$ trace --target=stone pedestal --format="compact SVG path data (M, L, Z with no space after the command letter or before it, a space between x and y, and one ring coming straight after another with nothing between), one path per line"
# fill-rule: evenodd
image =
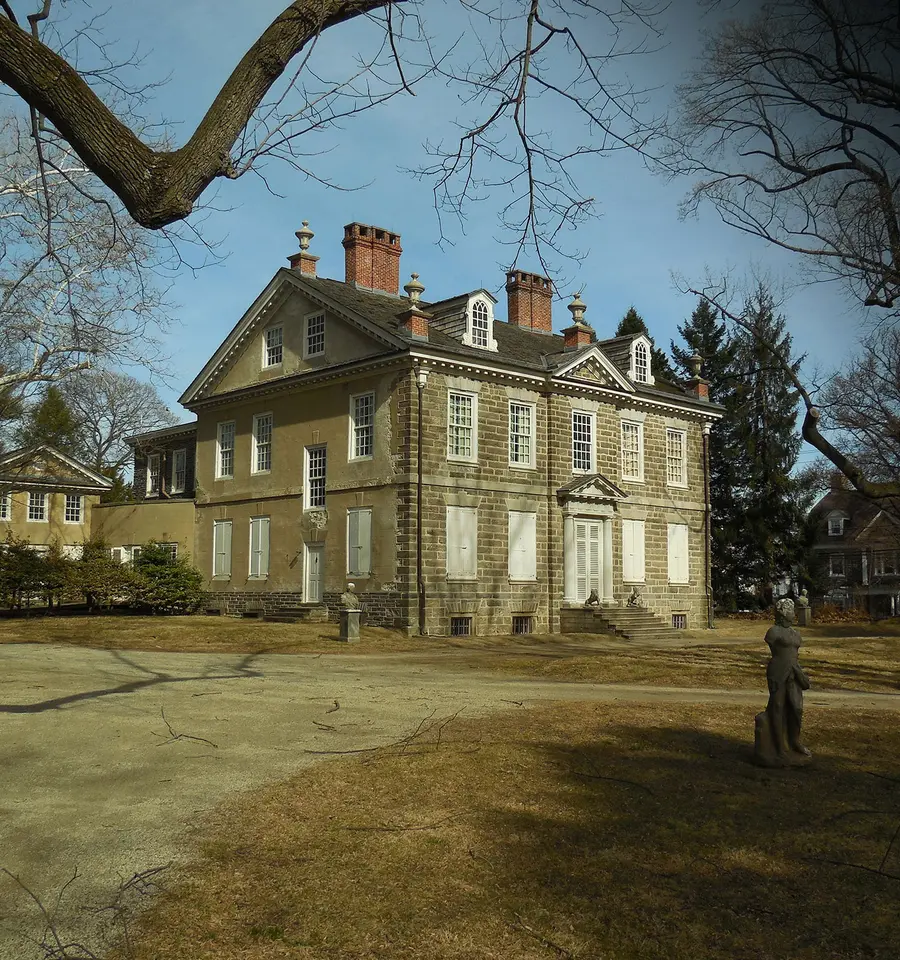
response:
M354 642L360 640L360 622L361 610L355 609L342 609L340 612L340 621L339 640L345 642Z
M811 614L812 612L810 607L797 606L797 625L801 627L806 627L810 625L811 621Z

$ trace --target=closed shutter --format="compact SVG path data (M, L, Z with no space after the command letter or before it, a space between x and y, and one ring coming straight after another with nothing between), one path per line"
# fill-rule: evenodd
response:
M645 582L644 534L644 521L638 520L623 520L622 534L623 538L623 581L628 582Z
M257 577L267 577L269 568L269 527L270 521L268 517L251 518L250 527L251 539L250 576Z
M232 536L232 521L215 521L213 530L214 552L214 576L231 576Z
M684 524L668 524L668 563L669 581L673 583L689 583L688 546L688 526Z
M536 580L536 514L516 511L510 511L508 515L509 530L508 543L509 578L513 580Z
M348 573L355 575L368 575L371 570L371 523L372 513L371 508L365 509L354 509L348 510Z
M580 599L586 599L588 595L587 538L587 525L583 523L575 523L576 545L576 596Z
M475 508L447 506L447 575L452 578L473 578L477 576L477 512Z

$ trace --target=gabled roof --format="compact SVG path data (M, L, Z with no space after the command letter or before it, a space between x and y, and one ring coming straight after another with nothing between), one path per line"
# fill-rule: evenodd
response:
M896 527L900 537L900 525L891 513L885 511L883 502L870 499L853 489L832 489L819 500L810 511L810 516L818 522L823 522L831 513L841 513L850 518L842 536L828 536L826 530L820 540L821 544L829 543L836 547L841 544L866 542L871 538L876 521Z
M620 501L628 498L628 494L599 472L576 478L557 490L557 495L563 498L570 498L610 500Z
M599 367L599 373L605 373L616 386L629 393L634 393L636 389L635 384L627 378L605 353L601 350L597 344L591 344L574 353L570 351L557 365L553 375L557 378L598 380L598 376L591 372L587 372L579 377L579 372L584 368Z
M197 420L188 422L129 436L125 439L126 443L131 446L149 442L166 440L172 438L186 437L191 434L195 434L197 429Z
M48 444L39 444L33 446L12 451L0 457L0 482L8 486L51 488L57 487L90 491L103 492L112 488L113 482L89 467ZM60 473L37 472L34 467L37 463L53 464Z

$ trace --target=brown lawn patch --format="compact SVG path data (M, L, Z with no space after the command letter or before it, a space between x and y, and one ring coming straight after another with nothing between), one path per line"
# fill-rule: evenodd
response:
M807 740L817 757L813 767L791 771L761 771L748 763L754 716L746 708L675 704L570 704L436 726L414 743L324 764L282 783L240 797L202 826L202 859L182 872L135 931L137 960L268 960L272 958L423 958L681 960L893 958L900 939L900 843L889 849L898 821L900 732L893 716L834 710L815 710L807 721Z

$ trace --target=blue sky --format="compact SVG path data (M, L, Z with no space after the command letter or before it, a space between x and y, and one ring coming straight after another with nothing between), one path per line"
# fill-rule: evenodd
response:
M449 223L452 244L440 248L430 183L416 181L400 168L423 162L423 140L452 133L451 123L459 110L456 93L435 82L414 97L401 96L320 139L317 147L334 147L327 155L316 158L316 171L346 185L368 184L354 193L329 190L274 160L263 171L275 196L253 175L218 186L215 203L229 209L210 214L203 228L208 237L222 239L223 261L194 275L183 270L172 289L177 323L169 339L173 388L162 391L177 413L176 397L288 255L298 249L294 233L306 218L316 234L310 251L320 256L319 275L343 277L342 225L355 220L392 229L402 236L401 285L413 270L419 273L429 300L484 286L494 291L505 309L504 272L511 251L498 243L495 197L471 207L464 229ZM583 162L580 173L588 191L597 198L599 215L569 239L588 255L553 307L557 330L570 318L564 304L579 286L598 337L609 336L632 303L665 349L696 303L673 288L672 272L699 283L708 270L717 275L730 268L740 277L753 263L791 283L798 281L798 259L721 224L713 210L703 210L698 220L679 221L678 204L690 185L687 181L670 183L650 173L635 154L619 153ZM183 143L250 42L284 5L284 0L218 0L160 0L152 4L118 4L107 16L103 31L129 48L138 42L146 58L141 75L147 79L171 78L155 95L154 108L172 123L176 141ZM833 284L796 288L784 308L798 350L807 352L810 362L829 367L854 348L859 316ZM653 110L666 110L673 88L700 49L699 26L691 0L676 0L669 8L665 50L628 63L635 81L655 88ZM347 63L376 34L372 25L361 21L329 32L319 52L326 67ZM444 40L469 29L455 1L427 0L421 9L430 19L433 34ZM538 269L532 257L518 260L523 269ZM562 125L575 119L561 115L547 118Z

